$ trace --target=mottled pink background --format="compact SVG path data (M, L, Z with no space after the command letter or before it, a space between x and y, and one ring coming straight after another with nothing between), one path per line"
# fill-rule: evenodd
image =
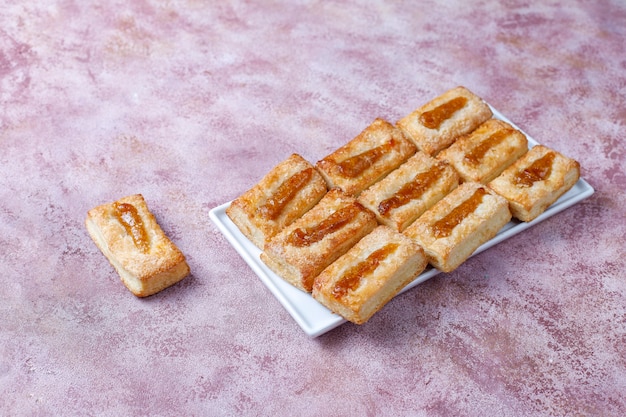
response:
M144 0L140 1L3 1L0 10L0 415L52 416L95 415L201 416L206 415L373 416L622 416L626 414L626 198L626 144L626 5L622 0L528 1L261 1ZM356 135L377 116L394 121L440 93L458 85L468 86L539 141L581 161L583 177L597 190L591 198L471 259L455 272L437 277L396 298L364 326L346 324L316 339L308 338L209 220L208 210L237 196L293 151L314 162ZM186 254L193 276L147 300L133 297L89 238L82 221L89 208L137 192L143 193L165 231Z

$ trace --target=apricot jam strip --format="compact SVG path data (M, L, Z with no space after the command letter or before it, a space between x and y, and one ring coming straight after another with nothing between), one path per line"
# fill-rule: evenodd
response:
M391 197L381 202L378 206L378 212L383 216L393 209L400 207L408 203L409 201L420 198L427 189L442 175L444 169L439 163L427 171L417 174L413 179L413 180L407 183Z
M307 183L310 179L313 173L313 168L307 168L295 174L281 184L271 196L267 200L264 204L257 209L258 214L265 219L270 220L274 220L279 217L285 207Z
M341 176L348 178L353 178L357 177L374 164L384 155L393 149L395 142L396 141L392 138L389 142L344 160L337 165L338 170Z
M467 102L467 98L460 96L440 105L429 111L422 113L419 118L420 123L424 126L430 129L438 129L443 122L448 119L451 118L454 113L464 107Z
M344 207L336 211L321 222L314 226L306 228L295 228L287 238L286 242L292 246L301 247L308 246L321 240L326 236L331 234L340 229L345 225L349 223L362 211L362 207L357 202Z
M135 245L141 252L146 253L148 252L149 248L148 236L143 222L136 209L132 204L115 202L114 207L115 215L117 219L123 226L126 231L132 238Z
M507 137L514 131L510 129L503 129L499 130L491 135L477 146L473 148L470 152L465 155L464 159L467 163L475 166L479 165L484 157L488 150L498 145Z
M544 180L550 176L555 155L555 152L548 152L542 157L536 160L528 167L518 172L513 179L515 184L520 187L531 187L535 182Z
M456 226L460 224L467 215L475 211L477 207L481 204L483 197L488 192L483 188L478 188L472 195L472 196L457 206L452 211L432 225L432 229L435 237L438 238L446 237L450 235Z
M337 299L343 298L344 296L358 287L364 277L368 276L376 270L382 261L383 261L395 251L399 245L398 243L390 243L373 252L364 260L355 265L346 271L346 273L336 282L332 292L332 296Z

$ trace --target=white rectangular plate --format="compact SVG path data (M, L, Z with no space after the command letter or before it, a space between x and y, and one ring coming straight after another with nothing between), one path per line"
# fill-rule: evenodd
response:
M309 294L294 287L275 274L259 258L261 251L246 238L232 222L225 212L230 203L228 202L212 209L209 214L211 219L229 242L309 337L317 337L344 323L345 319L333 313L319 303ZM495 237L481 246L475 251L474 255L483 251L589 197L594 193L594 189L585 181L581 178L571 189L541 215L531 222L526 223L513 220L503 227ZM406 291L440 273L437 269L429 267L400 292ZM493 108L494 117L505 121L520 130L517 126ZM530 148L538 143L527 134Z

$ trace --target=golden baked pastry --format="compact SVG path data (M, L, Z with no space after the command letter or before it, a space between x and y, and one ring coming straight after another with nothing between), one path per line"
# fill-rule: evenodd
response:
M478 182L485 184L492 180L520 157L528 151L528 142L526 136L506 122L496 119L489 119L468 135L460 137L449 147L443 150L437 155L437 159L447 160L459 173L464 182Z
M420 151L386 177L363 192L358 198L359 202L376 214L379 223L384 224L398 231L402 231L420 216L429 208L459 185L459 177L457 173L447 162L438 160Z
M580 175L580 168L578 162L565 156L558 152L542 145L536 145L515 163L508 168L499 176L488 184L493 190L508 200L514 217L525 222L532 221L541 214L560 197L575 185Z
M397 122L398 127L402 130L404 134L416 144L418 149L430 155L434 155L454 142L458 137L469 133L475 129L482 123L492 117L492 112L488 105L480 98L464 87L460 86L448 91L417 109Z
M501 228L510 221L511 217L507 200L497 194L482 184L471 182L462 184L427 211L423 215L404 231L405 235L417 241L424 249L431 264L443 272L449 272L455 269L470 256L481 245L494 237Z
M381 179L416 152L416 148L414 144L403 136L402 132L387 121L381 119L377 119L356 137L346 144L321 160L317 162L317 166L325 179L329 188L338 187L348 194L355 196L368 187Z
M339 189L331 189L320 201L317 205L297 220L273 237L265 246L264 250L261 254L261 260L279 276L296 287L308 292L312 290L314 278L326 267L344 253L360 239L376 227L377 223L374 214L365 208L352 197L347 195Z
M180 281L189 274L189 268L182 253L165 234L148 208L142 194L137 194L122 198L115 202L101 205L88 211L85 223L90 236L118 273L126 287L136 296L145 297L156 293Z
M382 225L360 240L355 246L325 269L315 280L312 294L315 299L335 313L356 324L363 324L424 270L428 262L422 248L411 239L386 226Z
M226 210L226 214L246 237L261 250L269 239L286 226L299 218L316 204L327 191L326 183L315 167L298 154L294 154L277 165L269 172L252 188L234 200Z

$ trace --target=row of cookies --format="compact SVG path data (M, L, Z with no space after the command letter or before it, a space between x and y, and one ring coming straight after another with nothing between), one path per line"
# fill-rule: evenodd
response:
M257 184L232 202L225 212L246 237L262 250L261 259L269 268L296 287L311 293L315 299L352 322L363 323L426 268L428 262L442 271L454 270L481 245L493 237L512 217L511 211L522 220L531 220L572 186L578 178L578 164L550 149L537 145L529 153L526 137L507 123L493 118L489 105L465 88L458 87L433 100L394 124L378 118L354 139L313 165L297 154L278 164Z

